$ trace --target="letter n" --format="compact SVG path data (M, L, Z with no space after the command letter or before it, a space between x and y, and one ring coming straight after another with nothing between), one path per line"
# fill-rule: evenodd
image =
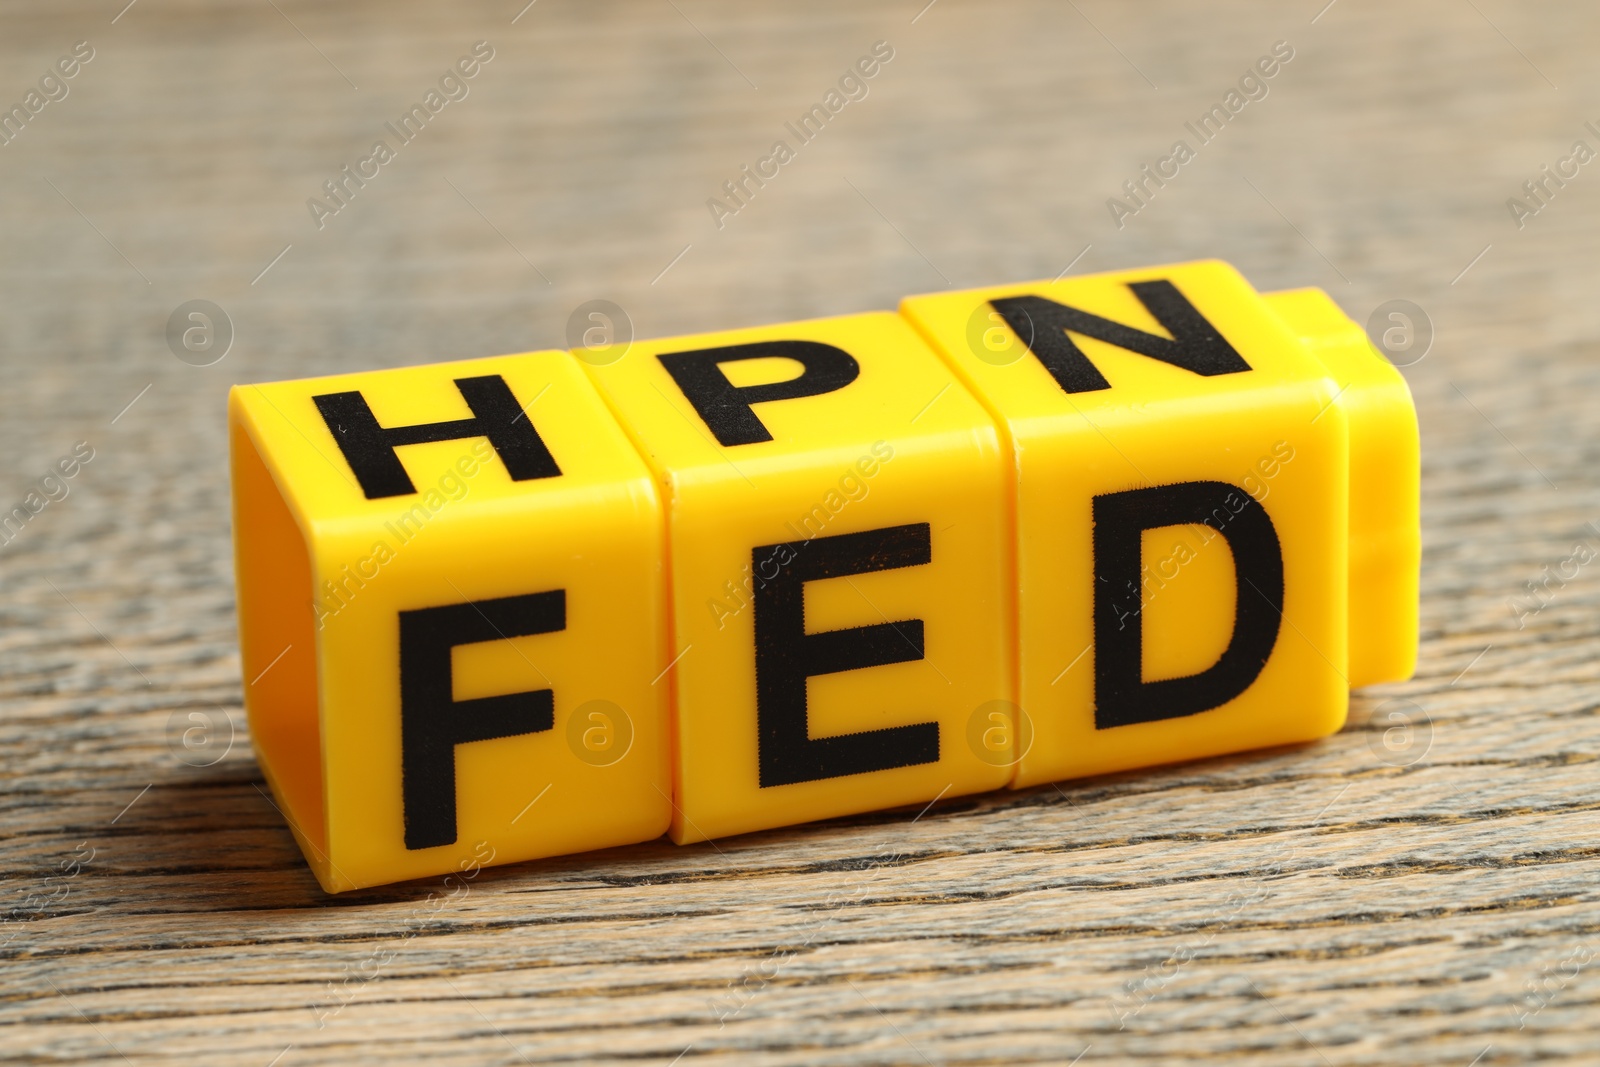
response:
M1103 390L1112 386L1069 336L1070 331L1158 360L1202 376L1249 372L1252 368L1221 334L1169 280L1131 282L1128 287L1171 337L1156 335L1035 295L996 299L990 303L1067 394Z

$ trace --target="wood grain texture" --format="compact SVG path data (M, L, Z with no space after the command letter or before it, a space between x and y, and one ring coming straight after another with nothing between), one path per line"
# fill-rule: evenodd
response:
M1598 522L1600 171L1588 165L1519 231L1505 203L1600 121L1599 12L1586 4L1300 2L756 4L708 0L377 5L156 0L0 6L0 103L20 98L57 57L87 38L96 56L0 155L0 502L15 501L79 439L96 457L0 554L0 893L0 1061L312 1065L356 1063L933 1063L1580 1064L1599 1058L1600 571L1586 566L1520 621L1507 604ZM617 301L642 337L892 306L902 294L1208 256L1229 258L1263 289L1322 284L1359 320L1391 297L1419 302L1438 332L1428 357L1407 369L1423 422L1425 544L1421 664L1414 682L1357 694L1347 730L1318 745L957 801L683 848L660 843L485 872L464 896L416 883L329 899L318 890L266 795L243 729L229 549L223 400L229 384L562 345L569 312L592 297ZM304 204L480 38L497 51L470 88L319 231ZM704 204L880 38L896 56L846 110L719 231ZM1104 204L1281 39L1296 55L1258 99L1119 230ZM211 368L185 366L166 347L167 315L192 297L217 301L237 329L232 352ZM201 769L175 759L168 724L193 712L230 715L239 729L227 758ZM1392 734L1394 710L1409 709L1414 733Z

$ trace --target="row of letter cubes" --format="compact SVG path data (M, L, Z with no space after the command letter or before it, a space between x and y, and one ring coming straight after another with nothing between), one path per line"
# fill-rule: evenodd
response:
M672 836L680 844L846 814L1319 738L1343 725L1350 686L1409 677L1417 642L1418 437L1406 383L1320 289L1260 295L1227 264L1205 262L905 299L898 313L880 312L571 352L551 351L234 389L230 404L242 667L254 746L270 785L321 884L332 892L451 871L489 856L503 863Z

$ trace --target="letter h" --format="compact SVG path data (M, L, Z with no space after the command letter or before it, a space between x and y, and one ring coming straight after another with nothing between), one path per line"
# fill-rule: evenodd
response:
M471 418L398 427L381 427L360 391L317 395L312 398L368 499L410 495L418 492L395 451L400 446L486 436L514 482L560 476L560 468L501 375L456 379L454 383L473 414Z

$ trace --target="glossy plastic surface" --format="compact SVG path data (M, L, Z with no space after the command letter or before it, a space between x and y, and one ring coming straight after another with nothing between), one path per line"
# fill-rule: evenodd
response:
M1319 289L1260 295L1226 263L1198 263L906 298L900 310L634 343L624 350L547 352L234 389L230 402L241 645L252 738L275 797L323 886L333 891L670 836L681 843L954 796L1316 739L1343 725L1350 687L1409 677L1417 657L1418 427L1405 381Z
M669 822L668 700L665 686L652 684L667 664L661 510L650 474L570 354L547 352L234 389L231 399L237 563L246 702L259 757L273 790L324 888L343 890L482 865L635 842L660 836ZM480 435L393 447L414 491L370 499L313 397L357 393L385 429L471 418L457 381L499 377L561 472L514 482L496 450ZM542 724L539 691L549 691L550 725ZM472 700L528 693L506 705ZM505 736L449 743L474 731ZM454 789L447 794L440 776L453 766Z

